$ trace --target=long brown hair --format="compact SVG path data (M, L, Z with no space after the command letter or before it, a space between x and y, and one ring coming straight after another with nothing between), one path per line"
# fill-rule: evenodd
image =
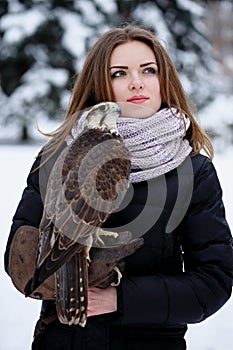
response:
M145 43L152 49L155 55L158 67L158 72L162 102L162 106L170 108L174 107L189 117L191 124L186 135L193 149L193 154L198 154L202 148L212 160L213 154L213 147L208 137L197 121L194 116L194 109L191 102L185 92L178 76L175 66L161 43L155 37L151 31L141 27L132 25L125 25L127 26L114 28L103 34L90 50L85 61L82 69L76 80L68 109L66 115L62 124L55 132L44 134L52 138L49 143L53 154L65 140L75 122L79 116L80 111L97 103L105 101L114 101L114 96L112 87L111 78L109 71L111 54L115 47L124 43L135 40Z

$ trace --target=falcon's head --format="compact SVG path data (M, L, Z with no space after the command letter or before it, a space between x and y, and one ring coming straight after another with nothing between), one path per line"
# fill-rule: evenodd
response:
M108 130L113 134L119 135L119 133L117 129L117 120L121 112L120 108L116 103L112 102L103 102L94 106L90 109L86 118L85 125L83 126L90 129L94 129L97 128L102 130L106 129Z

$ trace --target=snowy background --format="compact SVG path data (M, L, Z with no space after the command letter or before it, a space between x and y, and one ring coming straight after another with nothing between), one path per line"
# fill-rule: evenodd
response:
M1 214L0 255L1 259L0 269L1 281L0 316L0 327L1 331L0 350L29 350L32 338L34 326L39 314L40 302L26 298L14 288L9 278L4 271L3 262L3 256L10 228L12 217L15 211L26 183L26 179L34 158L40 148L40 144L27 146L19 145L0 145L1 176L0 174ZM219 312L200 324L190 326L186 337L189 350L232 350L233 340L233 297ZM232 159L233 147L228 147L222 152L217 152L214 161L223 189L227 218L232 229L233 226L233 195L232 176L233 164Z
M146 24L154 26L159 36L166 44L173 59L177 60L180 76L187 92L191 94L200 110L199 119L202 126L213 137L216 153L214 161L222 186L228 222L233 231L233 187L231 183L233 167L233 124L232 70L233 65L232 52L232 1L209 1L208 11L202 6L206 1L172 0L173 9L169 8L169 1L148 1L149 5L145 1L91 0L59 1L60 6L55 6L56 1L31 0L32 7L25 5L28 1L9 0L4 2L0 0L0 7L6 3L10 6L1 19L2 40L0 44L0 62L5 69L1 70L0 105L0 160L1 164L0 183L1 204L0 209L0 275L1 279L0 320L1 337L0 342L0 350L29 350L36 321L39 316L40 302L25 298L13 286L3 267L3 257L12 219L26 182L26 178L40 146L36 129L36 122L43 131L53 131L55 126L48 118L60 118L70 96L70 79L80 69L86 49L94 42L97 37L113 24L124 20L123 15L133 16L137 20L146 20ZM190 326L186 337L189 350L233 350L233 296L222 309L203 323ZM222 68L211 58L211 48L202 35L205 31L206 23L210 37L218 52ZM25 145L18 143L22 130L25 125L30 133L31 144ZM14 71L22 66L19 53L31 63L25 73ZM213 99L212 103L203 109L204 102ZM41 43L41 33L46 41ZM207 22L202 21L208 13ZM138 7L134 8L133 3L138 3ZM125 8L126 3L132 7ZM14 74L10 78L8 72ZM220 16L220 2L222 11Z
M155 31L157 38L169 53L177 69L185 89L199 110L203 109L222 92L224 100L227 94L232 100L233 80L233 61L232 57L233 41L233 22L232 18L233 4L232 0L211 1L207 0L169 0L163 1L129 0L74 0L70 1L62 0L57 1L37 0L5 0L0 2L0 30L1 34L0 49L0 68L1 72L0 89L0 129L7 127L7 133L11 133L17 127L17 139L24 139L33 138L34 123L39 122L39 127L46 119L57 120L65 113L75 75L79 73L88 50L100 35L111 27L127 21L148 26ZM227 113L216 116L227 129L233 129L233 118L228 118L229 100ZM226 134L220 134L218 129L213 128L212 115L205 123L210 133L221 137Z

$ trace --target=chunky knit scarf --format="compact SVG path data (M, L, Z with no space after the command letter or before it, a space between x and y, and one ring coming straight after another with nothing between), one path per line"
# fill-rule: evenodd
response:
M177 110L165 108L154 114L150 118L142 119L120 117L117 123L117 127L120 134L124 140L131 153L131 165L132 171L130 177L130 182L138 182L147 180L164 174L174 169L180 165L192 151L192 149L187 139L184 139L185 133L190 124L190 120L185 116L181 116ZM75 126L72 128L71 133L66 140L69 145L82 131L87 112L85 112L77 122Z

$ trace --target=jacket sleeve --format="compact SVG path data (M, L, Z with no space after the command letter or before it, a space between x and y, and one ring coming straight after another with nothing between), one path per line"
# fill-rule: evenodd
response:
M195 176L192 200L186 215L177 229L181 240L184 262L184 272L179 275L168 275L140 276L123 279L118 292L118 298L120 321L121 325L155 325L166 326L200 322L221 308L231 295L232 287L233 264L232 241L230 230L225 218L225 212L222 200L222 192L214 166L206 157L196 177Z
M23 192L22 197L19 203L15 213L13 219L7 244L4 258L5 268L6 271L9 275L8 267L10 246L15 233L20 226L26 225L30 225L38 228L42 217L44 205L44 199L45 197L48 179L51 172L53 166L60 154L62 150L67 146L64 142L54 153L50 153L46 151L46 147L43 147L33 164L29 174L27 178L27 185ZM42 161L43 165L41 167L40 165Z
M7 273L9 273L8 269L9 253L11 243L15 233L17 229L21 226L26 225L30 225L38 228L42 215L43 211L43 202L41 196L39 176L39 170L33 171L38 167L40 163L40 158L38 157L35 161L28 176L27 181L27 185L23 192L22 196L15 213L13 217L13 221L11 227L10 233L8 239L4 258L5 260L5 269Z

